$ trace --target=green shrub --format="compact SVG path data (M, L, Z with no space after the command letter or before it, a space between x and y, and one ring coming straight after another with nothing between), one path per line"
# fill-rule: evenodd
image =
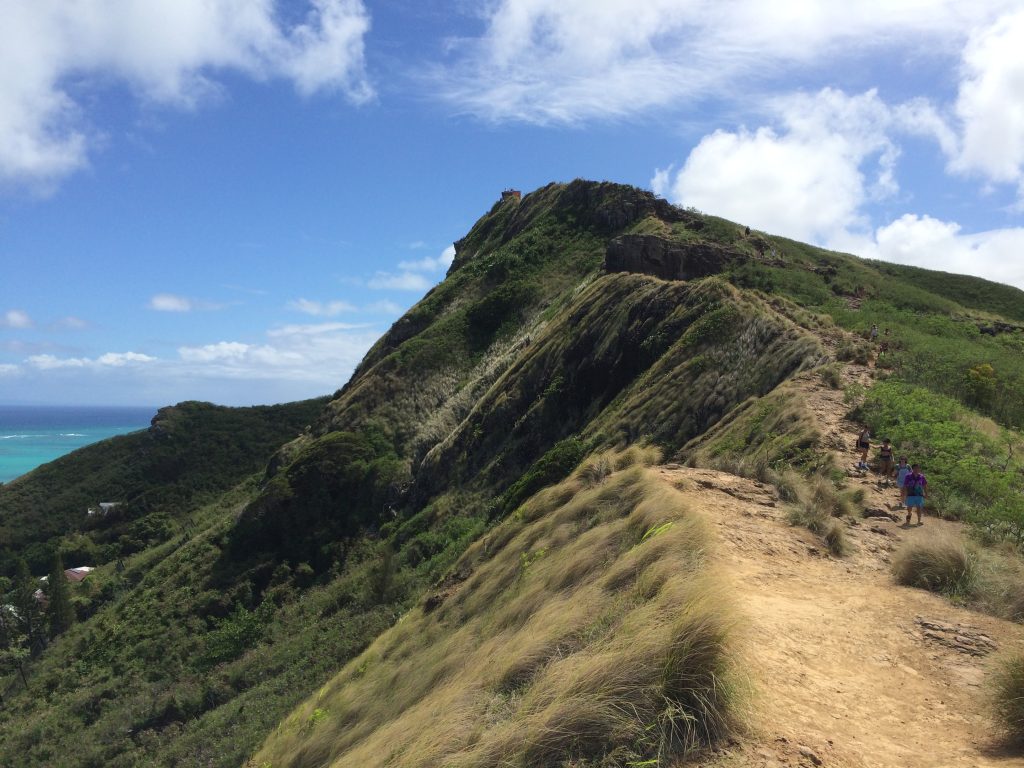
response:
M1024 497L1021 492L1020 465L1012 452L1020 438L1007 430L998 431L995 426L972 414L952 398L931 392L921 387L895 381L877 382L866 395L861 413L873 432L891 437L897 453L910 455L911 461L921 464L929 480L929 503L943 515L968 520L987 541L1007 540L1019 547L1024 544Z
M836 354L837 360L853 362L862 365L867 365L871 357L871 349L870 345L862 341L850 339L846 339L837 347Z

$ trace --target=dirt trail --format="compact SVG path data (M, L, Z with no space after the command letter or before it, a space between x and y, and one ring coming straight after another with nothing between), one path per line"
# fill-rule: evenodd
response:
M712 470L694 469L669 464L659 469L666 481L682 489L716 526L722 545L719 552L738 598L747 667L755 690L753 735L709 758L708 766L769 767L806 765L923 768L974 766L1024 766L1024 759L1002 753L985 708L982 680L990 663L1001 651L1024 648L1024 627L954 606L946 599L923 591L894 585L888 568L891 554L905 538L963 535L959 525L926 516L923 527L907 526L887 518L865 518L846 530L856 550L844 559L833 559L815 535L789 525L771 487ZM844 420L843 392L825 387L817 376L809 374L801 378L807 406L816 414L828 445L851 476L851 483L864 486L868 508L884 511L899 501L896 489L879 487L873 477L857 471L853 447L857 426ZM868 384L869 369L848 365L844 377Z

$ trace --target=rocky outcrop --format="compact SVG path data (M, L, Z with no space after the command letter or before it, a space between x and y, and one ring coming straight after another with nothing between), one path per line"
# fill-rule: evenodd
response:
M996 336L1000 334L1012 333L1024 330L1024 326L1016 325L999 321L995 321L988 323L982 323L977 326L980 333L991 336Z
M736 264L749 258L744 254L706 242L698 242L690 244L676 242L654 235L632 234L618 236L610 242L606 250L605 269L609 272L625 272L649 274L663 279L678 280L689 280L719 273Z

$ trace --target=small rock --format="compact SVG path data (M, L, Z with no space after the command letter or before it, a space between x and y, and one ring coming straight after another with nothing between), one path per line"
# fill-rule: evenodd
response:
M800 755L810 760L814 765L818 766L822 765L822 759L810 748L803 745L799 745L798 748Z

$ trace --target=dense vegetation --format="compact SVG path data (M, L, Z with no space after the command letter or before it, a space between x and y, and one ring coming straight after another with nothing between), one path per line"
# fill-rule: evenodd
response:
M16 557L22 557L39 576L48 570L54 550L59 549L69 567L106 563L163 542L188 525L191 513L263 467L278 446L297 435L322 409L326 400L318 399L284 405L243 408L218 407L208 403L186 402L159 410L148 430L105 440L58 459L9 484L0 486L0 575L13 576ZM100 501L119 504L110 514L87 516L88 508L98 508Z
M868 392L860 413L876 434L889 437L911 463L920 463L926 471L930 488L929 505L944 515L970 521L989 539L1010 541L1019 548L1024 542L1024 477L1019 435L973 414L955 400L921 387L893 380L876 383Z
M726 730L713 711L699 713L674 681L668 636L639 633L626 617L668 627L662 597L644 591L665 568L677 573L664 595L705 608L700 533L671 499L658 497L654 518L642 469L615 472L616 457L579 463L596 451L645 443L674 456L775 482L807 526L833 536L832 515L859 501L840 489L841 473L828 461L816 426L790 394L793 375L828 375L828 348L843 359L874 359L888 379L871 388L860 415L926 465L940 510L972 519L989 537L1021 542L1017 426L1024 422L1024 335L1018 326L1024 294L1003 286L854 259L676 208L628 186L576 181L498 204L459 242L451 272L380 339L342 389L329 399L267 409L223 409L189 402L161 412L153 429L90 447L0 489L1 591L16 614L0 611L0 662L4 670L0 763L37 766L241 765L295 707L303 703L267 750L276 764L312 765L403 733L403 749L430 721L432 683L454 673L427 645L471 595L480 630L501 619L515 633L531 624L525 612L570 585L600 591L618 567L658 552L610 592L623 613L592 624L534 627L546 643L577 642L576 661L596 662L598 645L643 684L624 719L595 697L594 741L558 738L583 712L550 687L580 679L569 665L559 683L535 666L550 646L521 648L476 680L519 748L491 733L474 736L480 759L587 763L604 754L649 766ZM727 256L718 275L679 282L600 269L610 241L632 232ZM57 553L67 565L99 565L82 584L69 585L74 617L55 626L30 595ZM373 692L396 678L378 656L401 641L417 674L393 690L422 721L340 704L354 691ZM544 733L542 755L520 753L523 732ZM100 501L123 501L116 514L96 520L83 513ZM345 683L323 689L335 704L309 699L341 669ZM873 323L890 330L875 345L863 338ZM705 658L716 676L728 659L713 653ZM479 636L462 650L485 654ZM479 575L495 568L507 581ZM586 549L598 541L606 558ZM593 679L614 688L618 677Z

